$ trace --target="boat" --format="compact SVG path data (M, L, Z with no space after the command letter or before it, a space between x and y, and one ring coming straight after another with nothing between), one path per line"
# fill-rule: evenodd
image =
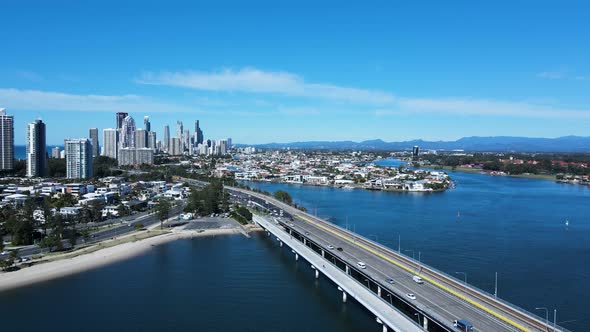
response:
M351 185L348 184L344 186L341 188L344 189L350 190L355 189L355 187Z
M569 225L569 220L566 219L565 224L566 227L570 226Z

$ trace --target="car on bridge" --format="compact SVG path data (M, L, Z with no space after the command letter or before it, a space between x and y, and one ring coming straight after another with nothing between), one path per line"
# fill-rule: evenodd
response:
M463 320L454 320L453 322L453 326L458 328L460 331L469 332L473 332L474 330L473 326L469 321Z
M363 262L358 262L357 265L359 268L364 269L366 268L366 264Z
M411 293L406 294L407 297L412 300L416 300L416 298L415 294Z
M333 250L334 248L334 246L332 245L328 245L327 247L329 250Z
M394 284L395 282L396 281L392 278L387 278L386 281L390 284Z

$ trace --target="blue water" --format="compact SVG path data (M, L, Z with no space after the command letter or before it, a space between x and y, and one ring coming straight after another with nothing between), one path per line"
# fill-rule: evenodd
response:
M14 158L17 159L26 159L26 146L15 145L14 148ZM51 149L55 146L51 145L53 146L46 146L47 155L50 156L51 156ZM63 146L59 146L61 150L63 150Z
M356 232L396 249L400 234L402 251L410 256L420 253L423 262L447 273L462 278L457 272L466 272L470 283L490 293L494 293L494 273L499 272L498 293L500 297L533 312L535 307L547 307L558 310L558 322L573 330L583 331L590 321L588 305L590 296L590 188L547 181L452 172L451 176L457 183L457 188L441 193L394 193L266 183L249 183L249 185L271 192L281 189L289 192L299 204L306 206L310 212L346 228L346 221ZM567 218L571 226L564 226Z
M423 262L453 275L458 271L467 272L468 282L489 292L493 292L495 271L499 273L499 296L537 314L536 307L558 308L558 322L573 331L585 331L590 323L588 306L590 295L590 188L547 181L458 173L450 173L458 187L443 193L397 193L264 183L248 183L267 191L286 190L311 212L345 227L347 221L359 233L397 249L400 234L402 250L413 250L417 258L419 250ZM303 261L295 262L289 250L262 236L246 239L239 235L209 239L183 240L157 247L144 255L92 271L0 294L0 313L10 318L2 321L3 330L38 330L59 324L60 329L71 331L133 330L256 331L364 331L379 330L372 316L354 302L342 304L336 288L322 277L316 282L308 265ZM566 218L571 222L569 228L564 225Z

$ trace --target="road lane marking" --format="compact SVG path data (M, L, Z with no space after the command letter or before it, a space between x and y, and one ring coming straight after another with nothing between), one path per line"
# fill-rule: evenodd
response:
M531 332L531 330L505 316L500 314L477 302L455 291L433 279L426 276L422 276L422 279L459 298L488 313L489 314L525 332ZM300 214L295 215L306 221L347 241L352 243L357 246L405 270L410 273L414 274L414 269L411 269L406 266L401 264L369 247L350 239L348 236L345 236Z

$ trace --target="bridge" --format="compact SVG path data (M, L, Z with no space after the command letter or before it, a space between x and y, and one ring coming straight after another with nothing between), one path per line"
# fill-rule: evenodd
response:
M500 299L387 247L288 205L268 196L248 190L226 186L234 201L254 206L271 213L267 216L255 216L255 221L282 246L288 246L296 259L303 258L312 266L317 277L324 276L334 282L343 295L343 302L350 296L375 315L377 322L383 324L383 331L390 329L394 331L466 331L459 326L454 326L454 320L465 320L473 323L473 331L534 331L567 332L568 330ZM419 278L420 284L414 280L415 275Z

